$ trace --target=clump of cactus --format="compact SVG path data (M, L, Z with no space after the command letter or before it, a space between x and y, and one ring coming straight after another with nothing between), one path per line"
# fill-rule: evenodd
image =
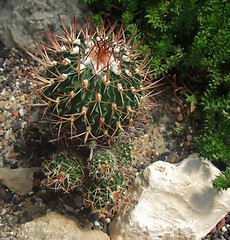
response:
M134 147L131 141L123 141L115 145L113 150L119 162L120 167L121 166L125 166L125 167L129 166L133 163L134 159Z
M152 81L148 55L143 57L143 53L138 51L139 47L142 43L136 41L135 32L130 36L126 37L124 27L116 28L118 24L102 21L99 29L92 20L88 20L85 29L74 19L73 24L69 23L68 30L60 18L64 34L54 33L51 29L47 35L51 44L42 43L37 47L41 57L28 53L41 64L44 70L42 74L34 73L32 81L37 83L33 105L39 112L37 119L40 123L49 124L57 140L63 139L73 141L77 145L87 145L91 150L104 143L112 143L115 136L122 132L127 132L138 116L142 115L149 105L149 97L153 91L148 90L157 86L158 81ZM128 201L127 193L129 192L132 175L129 171L134 159L132 151L133 145L129 142L120 142L112 150L104 149L96 151L94 155L90 155L87 162L82 165L75 158L65 154L55 155L51 161L46 165L46 170L49 186L57 190L61 189L66 193L78 187L84 188L86 205L90 205L96 210L114 214L122 205Z
M61 20L64 35L54 33L51 29L47 35L50 41L49 45L41 43L38 47L40 58L30 53L45 69L45 74L41 75L35 73L33 79L38 85L35 92L36 97L33 105L39 107L42 113L41 121L48 122L51 126L58 139L65 138L63 139L77 140L78 144L86 144L93 139L98 143L102 143L117 135L120 131L125 133L133 123L137 116L142 114L147 104L148 90L156 86L157 82L153 82L150 76L150 69L148 65L149 61L148 56L140 57L143 52L138 52L138 48L143 42L136 43L135 33L129 37L125 36L125 30L121 27L117 29L117 23L113 24L102 21L100 28L97 28L92 20L88 20L85 28L81 27L76 20L67 28ZM79 26L81 31L76 32Z
M45 164L45 170L47 177L47 186L56 190L61 190L68 193L76 188L79 190L83 190L85 197L85 206L91 206L96 211L102 212L113 215L125 204L129 201L128 197L130 192L133 176L127 169L131 167L135 160L131 151L132 145L129 141L119 143L112 149L106 149L104 148L100 149L94 154L92 159L88 159L88 164L77 159L77 158L63 152L53 155L52 159ZM85 174L89 172L89 176Z
M84 174L84 168L77 159L72 156L68 155L64 153L59 153L61 154L55 154L52 158L46 165L47 184L51 189L60 190L61 190L67 193L82 185Z
M128 195L130 191L130 185L132 181L133 175L129 170L134 162L135 160L133 153L132 154L133 148L131 141L125 141L123 142L119 142L114 148L110 149L105 149L103 148L97 151L89 162L88 166L91 180L85 187L86 193L86 198L85 200L87 205L91 205L95 210L99 210L112 215L119 210L122 206L128 202Z

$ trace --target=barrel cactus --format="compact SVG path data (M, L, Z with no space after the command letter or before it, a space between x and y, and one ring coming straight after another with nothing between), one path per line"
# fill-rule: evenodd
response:
M136 43L135 34L131 36L127 37L123 28L121 27L117 29L117 25L102 21L100 28L97 28L92 20L88 20L85 28L81 27L76 20L67 28L60 18L64 34L54 33L51 31L47 34L50 41L50 45L42 43L37 46L41 57L40 58L30 53L45 69L45 74L39 74L35 73L33 79L38 85L33 105L39 107L42 113L41 120L50 123L58 139L62 138L66 139L75 140L83 145L94 139L97 143L103 143L120 132L126 132L133 123L137 115L141 114L146 106L147 90L155 86L156 82L151 82L149 75L150 71L148 65L149 61L148 56L144 57L140 57L142 53L137 50L142 42ZM80 27L79 32L76 30Z
M67 193L82 185L84 177L84 168L76 158L65 153L61 153L57 154L54 154L52 158L45 166L46 173L47 177L47 186L53 189L57 190L61 190Z
M98 150L90 160L89 158L88 165L89 173L91 177L95 179L100 180L104 179L107 180L115 176L117 173L122 174L129 171L132 166L133 163L134 165L135 160L133 152L133 144L129 141L123 141L116 143L116 145L111 149L107 149L103 148Z
M120 209L129 202L129 195L131 187L130 186L128 179L130 180L131 179L126 176L119 174L115 175L109 179L105 180L100 180L92 181L85 185L84 187L86 192L85 200L85 204L86 206L90 206L92 207L94 211L98 211L102 213L114 215L115 213L119 212Z

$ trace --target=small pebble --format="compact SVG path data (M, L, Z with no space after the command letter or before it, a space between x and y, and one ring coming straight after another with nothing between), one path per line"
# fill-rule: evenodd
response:
M0 114L0 123L4 122L5 120L5 116L2 114Z
M21 102L25 102L25 96L23 95L22 94L19 98L20 103Z
M4 207L2 210L2 213L0 214L4 215L8 212L7 211Z
M105 218L105 223L108 224L112 221L111 220L110 218Z
M220 230L225 224L225 218L223 218L217 225L217 230Z
M193 138L194 137L190 134L189 133L186 137L187 141L191 142Z
M7 95L6 94L6 89L4 88L0 94L3 96ZM0 101L1 102L6 102L4 101ZM1 109L1 104L0 107Z
M3 108L6 104L8 102L4 101L0 101L0 108ZM1 95L4 95L2 93L4 92L2 90ZM4 90L5 90L5 89L4 88Z
M6 131L5 135L5 139L8 140L9 139L10 131L9 129L8 131Z
M178 116L176 118L178 122L179 122L183 121L184 117L183 119L183 115L184 114L180 113L176 115Z
M33 185L33 186L38 188L39 186L40 188L41 180L37 178L35 180L34 178Z
M14 111L13 114L15 117L19 116L19 112L18 111Z
M15 97L13 96L11 96L9 100L13 102L15 101Z
M100 225L98 221L94 221L94 226L99 227Z
M191 145L191 142L189 141L185 141L183 145L183 146L188 147L192 146Z
M19 109L19 113L21 117L22 116L24 115L24 109L20 108L22 109Z
M151 155L153 154L152 150L148 150L146 153L147 157L153 156Z

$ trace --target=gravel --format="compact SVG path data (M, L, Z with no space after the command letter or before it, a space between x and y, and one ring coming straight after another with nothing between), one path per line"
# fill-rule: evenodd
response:
M41 167L45 158L47 158L56 150L56 146L49 142L49 137L42 131L31 125L28 103L30 99L29 90L32 84L29 80L30 78L29 72L37 68L37 63L27 55L16 49L8 49L0 44L0 152L0 167L5 167L16 168L20 166L25 167ZM4 186L0 184L0 239L9 240L17 239L17 228L20 224L30 221L51 211L55 211L63 214L67 213L76 217L82 226L89 226L93 229L97 229L108 233L108 225L111 221L111 217L103 214L91 213L90 209L86 209L82 204L82 199L80 193L75 191L68 195L62 195L46 188L45 183L45 177L42 171L38 171L34 177L34 186L32 192L24 196L20 196L12 192ZM155 110L148 115L145 121L136 124L135 128L132 132L140 161L136 165L136 172L141 171L147 166L157 160L167 161L173 163L179 162L193 152L195 135L192 127L180 135L175 137L175 131L176 127L181 127L184 118L183 107L173 95L171 91L167 91L157 97L158 102ZM230 216L227 214L225 218L203 239L230 239Z

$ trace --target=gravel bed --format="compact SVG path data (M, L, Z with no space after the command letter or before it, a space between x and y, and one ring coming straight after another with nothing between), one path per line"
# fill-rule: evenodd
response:
M44 159L49 157L55 151L56 146L49 142L49 137L43 132L39 130L31 124L31 120L27 104L30 97L29 90L32 84L29 80L29 72L34 70L38 64L26 54L16 49L8 49L0 44L0 153L0 167L8 167L12 168L23 167L41 167ZM12 192L7 188L0 184L0 239L9 240L17 239L17 227L21 224L46 214L47 212L54 211L65 214L66 213L75 216L79 221L82 226L100 230L108 233L108 225L111 220L111 216L107 216L103 214L93 213L90 210L83 207L81 195L76 190L67 196L53 191L46 188L44 172L40 171L35 174L33 192L24 196L20 196ZM147 166L157 160L162 160L174 163L179 162L193 152L194 144L194 132L191 126L186 132L179 136L175 136L175 128L181 125L183 118L183 108L169 90L157 97L158 105L145 121L137 124L133 133L136 137L136 147L140 150L139 157L141 159L136 167L136 171L139 172ZM203 239L230 239L230 215L227 214L225 218Z

